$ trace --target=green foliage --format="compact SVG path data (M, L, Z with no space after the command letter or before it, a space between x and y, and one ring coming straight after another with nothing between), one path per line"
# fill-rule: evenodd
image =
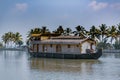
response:
M115 39L117 39L118 34L117 36L118 31L117 33L117 27L115 26L111 26L108 31L108 37L112 38L111 39L110 43L111 42L112 45L112 41Z
M0 41L0 48L4 47L3 46L3 45Z
M97 45L97 49L108 49L112 48L111 44L109 43L107 43L107 39L104 39L103 42L99 42Z
M19 40L19 42L18 40L16 44L19 45L19 48L22 44L23 46L23 41Z
M28 30L27 36L28 40L30 38L32 34L47 34L45 33L49 34L50 33L49 29L46 28L46 26L41 27L43 28L34 28L29 31Z
M66 28L64 31L63 35L68 36L71 34L72 34L72 30L70 28Z
M104 38L106 38L108 34L108 29L109 31L108 26L105 25L107 24L101 24L99 27L99 29L101 37L101 42L103 42Z
M91 30L87 32L89 36L89 38L93 39L98 38L96 39L100 39L100 30L98 29L93 25L90 29Z
M75 26L76 31L73 31L74 35L75 36L79 36L85 38L87 33L85 32L87 32L83 26L79 25L76 27Z
M5 33L2 37L3 42L5 43L5 48L7 43L12 45L14 43L17 45L18 42L21 41L22 41L22 34L21 36L19 32L14 33L12 32L9 32Z
M64 32L64 30L62 26L60 26L56 29L58 30L53 31L53 33L62 35Z
M114 43L113 45L115 49L120 49L120 41L115 41L115 45Z

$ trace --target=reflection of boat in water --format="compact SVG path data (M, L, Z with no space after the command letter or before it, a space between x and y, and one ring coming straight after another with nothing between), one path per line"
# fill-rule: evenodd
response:
M53 59L39 58L31 58L30 61L30 68L32 69L36 69L42 71L56 71L60 72L58 71L62 72L60 71L69 72L69 71L76 72L91 72L94 66L94 64L98 64L101 62L98 60L76 60L64 59L66 60L62 59L63 60L59 59Z
M30 45L29 48L29 52L32 57L50 58L54 58L67 59L97 59L102 55L102 51L101 49L96 51L95 49L96 47L96 41L93 40L85 37L83 38L76 36L61 36L51 37L54 35L52 34L48 36L49 35L37 34L38 35L34 34L33 37L32 35L29 41Z

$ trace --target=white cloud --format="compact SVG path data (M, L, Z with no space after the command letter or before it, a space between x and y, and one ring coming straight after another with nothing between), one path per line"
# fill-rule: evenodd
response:
M28 4L26 3L18 3L14 6L16 6L16 10L19 11L26 11L28 7Z
M95 1L92 1L89 5L92 9L98 11L96 10L100 10L106 8L108 5L108 3L100 2L98 2L94 0Z

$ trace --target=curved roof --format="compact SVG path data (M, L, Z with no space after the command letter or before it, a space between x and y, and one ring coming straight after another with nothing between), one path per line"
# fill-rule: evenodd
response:
M36 43L41 44L80 44L85 42L88 41L92 43L96 42L87 38L84 39L50 39L46 40L36 41L34 43L38 44Z

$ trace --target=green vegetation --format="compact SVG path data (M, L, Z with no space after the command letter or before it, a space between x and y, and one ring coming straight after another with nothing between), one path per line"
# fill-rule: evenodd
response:
M0 41L0 48L4 47L3 46L3 45Z
M79 26L75 27L76 31L73 31L74 35L75 36L79 36L83 37L87 36L86 33L87 32L83 26L77 25Z
M120 49L120 41L115 41L115 43L113 45L115 49Z
M109 49L113 48L118 49L119 45L120 45L120 36L119 38L120 34L120 24L116 25L108 26L105 24L101 24L100 26L96 27L94 25L88 30L86 30L83 26L79 25L76 27L75 26L75 31L71 31L73 30L69 28L64 29L62 26L60 26L54 31L50 32L50 30L45 27L40 28L36 28L32 29L28 32L28 39L30 38L31 34L59 34L65 36L71 35L78 36L83 37L81 38L87 37L97 41L97 48ZM118 47L116 47L117 45ZM28 42L27 43L28 45Z
M7 46L12 47L14 44L16 48L17 45L21 46L23 43L22 38L22 34L21 36L19 32L14 33L12 32L9 32L5 33L2 37L2 39L5 45L5 47L9 47Z

